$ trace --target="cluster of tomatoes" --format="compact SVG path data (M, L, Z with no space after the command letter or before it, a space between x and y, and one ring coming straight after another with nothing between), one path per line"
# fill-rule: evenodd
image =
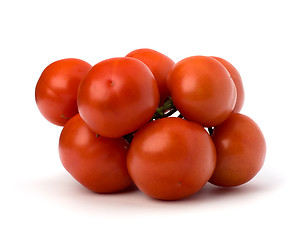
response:
M66 170L81 184L92 191L100 193L110 193L124 190L134 183L141 191L153 198L165 200L175 200L184 198L198 192L208 181L216 186L231 187L241 185L252 179L262 167L266 151L266 144L262 133L257 124L249 117L239 113L244 103L244 90L241 77L235 67L225 60L217 57L197 56L188 57L176 63L166 56L152 49L138 49L122 57L113 58L102 61L93 66L82 60L70 58L57 61L49 65L42 73L36 85L35 97L38 108L45 118L56 125L63 126L59 141L59 153L61 161Z

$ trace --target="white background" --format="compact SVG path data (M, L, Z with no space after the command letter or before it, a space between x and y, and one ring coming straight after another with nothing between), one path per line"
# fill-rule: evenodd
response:
M303 170L304 166L303 147L303 120L304 41L303 32L304 16L301 1L257 1L155 1L76 1L32 1L0 1L0 52L1 154L0 177L1 190L0 207L0 239L224 239L304 239L303 228ZM171 202L156 201L135 190L119 194L101 195L91 193L78 184L62 167L58 154L58 140L61 128L47 122L37 109L34 98L35 85L43 69L54 60L70 57L80 58L94 64L106 58L122 56L135 49L144 47L155 49L177 61L192 55L210 55L222 57L231 62L240 72L244 82L246 98L242 112L255 120L264 132L267 144L267 154L264 167L252 181L238 188L224 189L207 184L201 192L183 201Z

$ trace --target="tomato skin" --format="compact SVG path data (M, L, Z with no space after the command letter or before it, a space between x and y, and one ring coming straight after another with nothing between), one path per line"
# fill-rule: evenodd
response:
M133 51L126 55L126 57L130 57L135 58L141 61L145 64L146 64L153 74L157 83L160 95L160 104L158 105L162 106L165 101L170 95L167 85L167 78L169 73L173 67L175 63L174 61L165 55L157 51L151 49L145 48L141 49L138 49Z
M61 133L59 143L59 153L61 161L66 170L81 184L88 189L94 192L101 193L110 193L120 191L128 187L132 182L127 171L126 162L126 158L128 146L127 142L122 138L113 139L101 137L92 132L81 118L79 114L77 114L66 123Z
M225 122L215 128L212 137L217 153L217 164L214 172L209 182L215 185L226 187L231 187L243 184L250 180L259 172L263 165L266 153L266 143L263 134L257 124L249 117L239 113L233 113Z
M216 162L216 152L212 140L203 127L198 124L179 118L172 117L165 118L150 122L136 133L131 143L127 158L127 165L129 173L135 184L142 192L153 198L164 200L178 200L194 194L202 188L212 175Z
M193 56L184 59L176 63L168 78L168 84L170 87L172 98L174 103L177 108L186 119L202 124L205 127L212 127L221 123L227 119L232 112L234 108L236 100L236 89L235 85L230 77L229 73L221 63L211 57L201 56Z
M146 65L137 59L126 57L108 59L94 65L80 85L78 93L78 106L80 115L90 128L94 132L106 137L116 138L132 132L136 130L151 119L155 112L159 103L159 94L156 82L153 75Z
M49 121L55 125L62 126L73 116L78 113L77 102L77 93L80 82L91 68L90 64L82 60L73 58L69 58L56 61L47 66L42 73L37 83L35 90L35 98L38 108L43 116Z
M245 96L243 82L240 74L236 68L229 62L222 58L212 56L212 57L224 65L228 72L229 72L232 79L236 87L237 93L237 98L235 106L233 112L237 113L240 112L244 104L244 100Z

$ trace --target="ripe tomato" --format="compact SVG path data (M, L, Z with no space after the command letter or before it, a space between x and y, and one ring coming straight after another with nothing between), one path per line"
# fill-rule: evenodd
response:
M212 137L217 153L217 164L214 172L210 180L211 183L220 186L231 187L240 185L249 181L259 172L264 162L266 151L266 145L264 137L259 127L253 120L246 116L239 113L233 113L225 122L215 128Z
M137 59L126 57L121 58L115 58L104 60L92 67L92 68L80 85L78 95L78 106L80 115L90 128L94 132L106 137L110 137L114 138L122 136L132 132L138 129L145 123L149 121L155 112L159 103L159 94L156 82L153 75L147 66Z
M177 200L188 196L200 190L210 178L215 167L216 161L216 151L210 136L201 125L179 118L171 117L152 121L135 133L127 157L127 166L130 175L137 187L143 192L151 197L163 200Z
M79 59L67 58L69 59L64 59L54 62L45 68L40 77L37 83L35 91L35 100L40 111L45 118L52 123L57 125L62 126L73 116L78 113L77 102L77 93L80 81L81 81L92 66L88 63Z
M77 114L66 123L61 133L59 143L59 152L61 161L66 170L80 183L88 189L95 192L102 193L107 193L116 192L124 189L129 186L132 182L127 171L126 160L128 145L123 138L111 139L102 137L97 135L89 129L85 123L78 114Z
M149 68L152 72L156 80L158 87L160 95L160 104L158 105L162 106L165 101L169 96L170 94L167 85L167 77L169 73L175 64L174 61L165 55L161 53L151 49L143 48L145 49L138 49L133 51L125 56L135 58L141 61L149 67Z
M236 89L235 85L230 77L229 73L221 63L211 57L201 56L192 56L184 59L177 63L169 75L168 82L170 88L173 101L177 108L186 119L202 124L205 127L210 127L218 125L227 119L232 112L234 108L236 100Z
M235 112L237 113L241 111L242 107L243 107L245 94L244 93L244 88L241 76L236 68L230 63L224 59L217 57L211 57L222 63L230 74L231 77L236 87L237 93L237 98L235 106L233 112Z

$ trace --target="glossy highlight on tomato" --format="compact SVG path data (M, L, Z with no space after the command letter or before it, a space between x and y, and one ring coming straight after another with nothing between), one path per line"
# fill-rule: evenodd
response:
M132 181L129 176L126 164L126 159L128 148L128 143L122 138L112 139L99 136L92 132L81 118L79 114L77 114L66 123L61 133L59 143L59 153L61 161L66 170L81 184L90 190L99 193L109 193L121 191L131 185Z
M211 57L201 56L192 56L179 61L174 67L168 78L168 83L174 104L183 116L187 119L198 123L206 127L212 127L218 125L226 120L232 112L235 106L237 94L235 85L231 78L229 73L221 63Z
M71 58L67 58L53 62L44 69L37 83L35 90L35 101L41 113L47 120L56 125L62 126L73 116L78 113L77 102L77 93L80 82L91 68L91 65L83 60Z
M150 197L163 200L175 200L184 198L197 192L204 186L211 176L214 170L216 162L216 151L213 143L210 137L203 127L196 123L191 122L179 118L171 117L157 120L149 123L139 130L135 135L131 143L127 158L127 165L129 173L134 182L139 189Z
M117 138L135 131L151 119L156 110L159 103L159 93L155 79L148 67L143 63L136 59L128 57L121 57L104 60L93 66L79 86L78 97L78 106L80 115L87 124L91 130L100 135L106 137Z
M231 63L222 58L198 55L185 58L176 63L164 54L149 48L135 49L124 57L111 58L103 60L93 66L79 59L70 58L57 61L49 65L40 76L35 89L35 100L42 115L51 122L63 127L59 140L59 154L62 164L75 180L89 190L98 193L113 193L125 190L133 184L143 193L154 199L169 201L184 199L200 191L207 182L219 187L236 187L246 183L255 177L262 168L266 154L266 143L262 132L257 124L249 117L240 113L244 103L244 90L243 81L239 72Z

